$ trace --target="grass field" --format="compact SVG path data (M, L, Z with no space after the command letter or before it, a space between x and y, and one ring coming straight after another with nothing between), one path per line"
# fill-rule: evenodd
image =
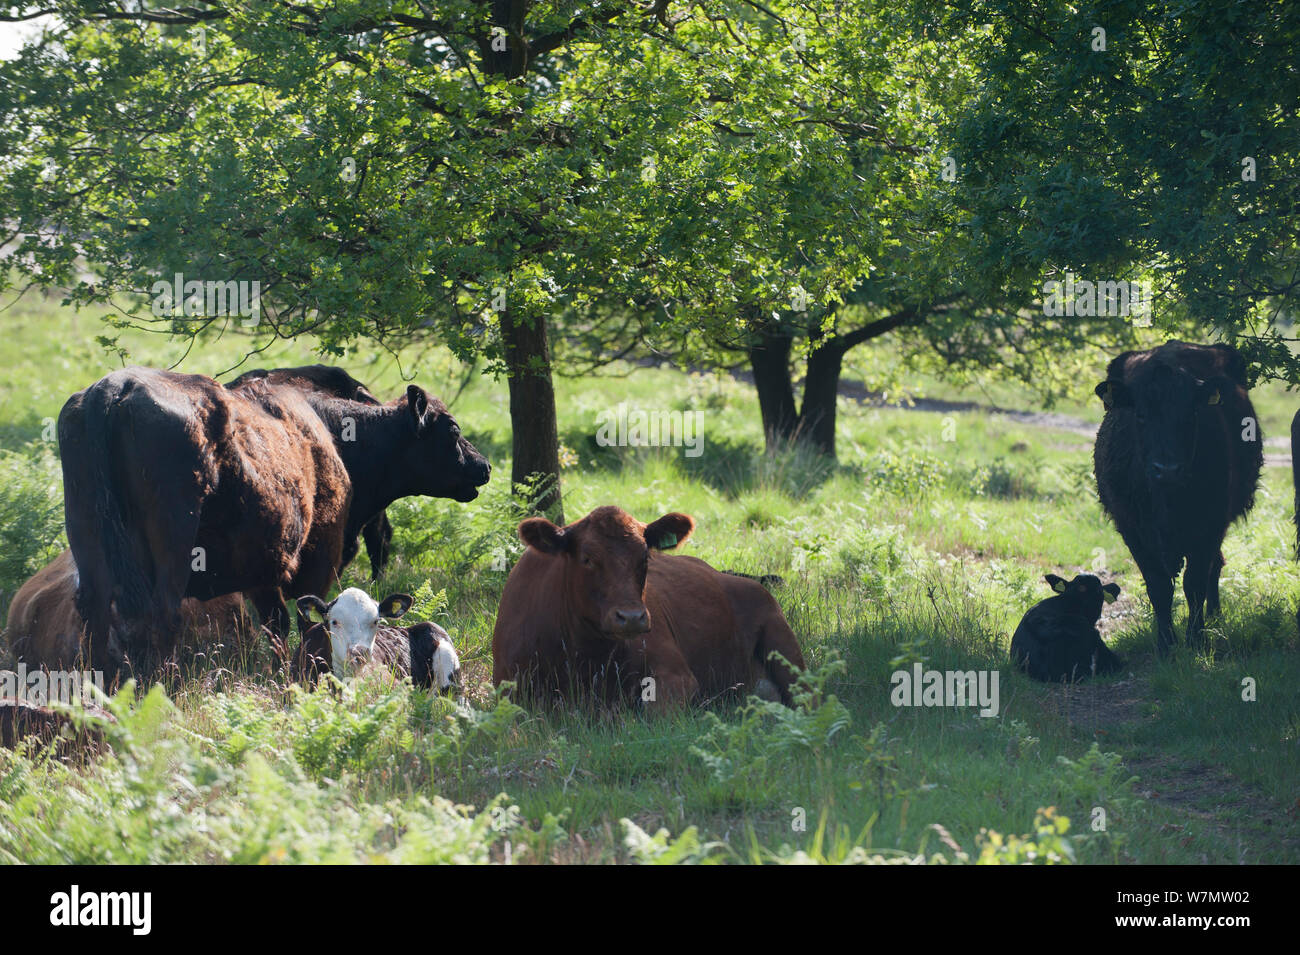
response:
M1167 863L1300 862L1300 669L1291 474L1274 442L1254 512L1227 537L1223 618L1212 624L1210 650L1156 660L1150 610L1135 565L1097 504L1086 425L1101 418L1088 381L1059 409L1080 422L841 403L838 466L794 454L765 457L753 388L724 375L692 375L664 366L558 383L567 519L614 502L646 522L671 509L693 514L699 529L683 550L722 568L783 576L774 592L810 660L810 691L794 711L753 701L651 719L635 711L528 712L491 691L491 629L507 563L520 552L508 486L509 424L505 384L466 371L434 350L350 355L337 360L381 396L396 395L405 374L449 400L461 426L495 467L487 493L470 505L410 498L392 507L396 561L372 592L419 591L418 613L435 618L454 636L465 666L467 705L375 681L350 685L341 696L291 692L270 675L269 655L221 669L194 659L181 686L118 696L113 755L81 767L0 751L0 859L13 862L614 861L1049 861ZM5 349L0 384L0 611L21 582L63 546L59 470L49 423L67 396L117 365L96 341L98 320L31 297L0 313ZM1041 575L1086 572L1117 580L1124 592L1102 617L1106 638L1130 663L1123 675L1072 687L1037 685L1006 666L1009 637L1023 611L1050 594ZM596 416L625 401L632 407L693 409L703 416L704 452L694 459L675 449L598 448ZM893 706L889 675L918 661L931 669L998 670L1001 707L991 718L969 708ZM157 335L125 336L134 362L218 375L238 362L250 341L230 337L192 349ZM918 378L918 394L1035 410L1013 385L961 391ZM1265 438L1285 437L1296 397L1271 384L1255 393ZM245 368L318 361L308 342L274 344ZM365 557L347 570L345 583L367 586Z

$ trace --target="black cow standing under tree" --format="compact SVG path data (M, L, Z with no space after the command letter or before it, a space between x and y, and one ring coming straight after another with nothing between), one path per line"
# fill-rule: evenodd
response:
M1223 564L1221 545L1229 525L1251 509L1262 466L1262 437L1248 391L1245 362L1233 347L1221 344L1208 346L1172 341L1151 350L1123 353L1109 363L1106 379L1094 389L1107 408L1095 444L1094 461L1101 505L1113 519L1143 576L1156 618L1158 651L1165 652L1176 642L1172 621L1173 584L1181 570L1188 607L1188 644L1199 645L1206 615L1216 615L1220 606L1219 579Z

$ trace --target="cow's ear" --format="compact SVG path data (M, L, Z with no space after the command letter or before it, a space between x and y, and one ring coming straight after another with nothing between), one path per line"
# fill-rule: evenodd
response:
M1068 582L1059 576L1054 574L1048 574L1043 578L1056 593L1064 593L1068 586Z
M1120 592L1120 588L1118 584L1110 583L1102 586L1104 600L1108 603L1114 602L1117 598Z
M408 406L417 426L422 428L428 408L428 397L420 387L413 384L408 386L407 394Z
M401 617L409 610L413 603L413 596L403 593L394 593L385 598L379 604L380 615L389 619L396 619Z
M674 512L665 515L645 527L644 538L649 547L658 550L670 550L689 538L696 525L692 517L684 514Z
M330 605L316 595L304 595L297 599L296 604L301 615L309 621L323 622ZM312 618L312 611L316 611L318 618Z
M570 539L563 529L543 518L530 518L520 523L518 530L519 537L526 544L543 553L558 554L565 552L569 547Z
M1095 394L1100 398L1107 412L1117 407L1127 407L1132 405L1131 396L1125 384L1119 381L1109 379L1098 384L1094 390Z

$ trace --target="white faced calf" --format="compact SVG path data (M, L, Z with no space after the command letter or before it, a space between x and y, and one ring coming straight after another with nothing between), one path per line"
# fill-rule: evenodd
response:
M370 665L379 665L412 679L415 685L443 692L460 688L460 662L450 638L442 628L427 622L405 627L383 626L383 620L400 618L411 607L412 597L406 594L393 594L378 603L359 588L349 588L329 603L314 595L301 596L297 602L300 613L308 620L316 613L321 620L305 631L292 665L292 677L312 687L326 671L342 679Z

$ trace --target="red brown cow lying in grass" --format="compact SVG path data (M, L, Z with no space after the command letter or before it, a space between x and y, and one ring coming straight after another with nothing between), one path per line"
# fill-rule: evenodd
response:
M14 698L0 698L0 746L14 750L29 740L35 740L37 748L54 747L56 754L62 756L95 755L103 748L103 732L95 723L116 722L111 714L99 707L88 704L80 704L85 719L27 701Z
M410 677L416 686L441 692L460 691L460 662L450 638L442 628L428 621L405 627L380 626L382 619L398 619L411 607L412 597L406 594L393 594L378 603L359 588L349 588L329 603L314 595L303 596L296 602L303 619L310 619L313 611L322 618L305 632L291 664L291 677L313 688L323 675L330 672L342 679L372 665L384 667L402 677Z
M85 623L76 608L75 597L78 580L77 568L70 550L66 550L21 586L10 605L4 640L16 662L23 662L30 668L67 670L79 667L89 659L84 642ZM182 631L196 645L212 645L233 638L241 654L251 650L251 627L241 594L236 593L206 601L187 598L181 604Z
M676 704L704 702L731 690L789 702L796 675L787 664L769 658L774 651L796 668L805 667L801 650L777 603L758 581L720 572L697 558L662 554L688 538L695 526L692 517L672 512L646 526L615 506L604 506L563 529L540 517L523 521L518 534L529 547L512 570L501 599L493 637L494 685L513 680L520 694L539 703L587 695L606 702L641 700L655 710Z

